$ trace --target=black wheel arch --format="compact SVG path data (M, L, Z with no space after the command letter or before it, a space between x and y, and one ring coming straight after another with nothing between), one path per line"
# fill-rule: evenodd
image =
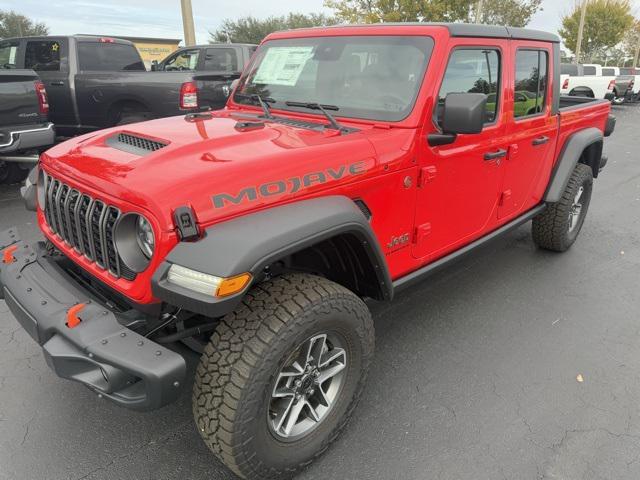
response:
M571 175L575 167L579 163L583 163L592 169L594 179L598 176L603 147L603 135L602 131L594 127L576 132L569 137L564 144L557 161L548 187L544 197L545 201L551 203L558 202L565 189Z
M393 295L393 286L384 255L367 219L353 200L343 196L327 196L269 208L214 225L206 230L204 238L194 242L180 242L170 253L154 275L152 285L154 295L167 303L209 316L221 316L234 309L245 293L222 299L192 292L167 282L166 277L172 263L220 277L229 277L248 272L252 274L254 283L279 273L304 272L323 276L346 287L360 296L389 301Z

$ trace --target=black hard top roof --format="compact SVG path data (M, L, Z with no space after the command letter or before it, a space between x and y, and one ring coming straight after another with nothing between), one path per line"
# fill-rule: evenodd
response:
M382 22L384 23L362 24L342 24L325 27L312 27L317 29L332 28L357 27L365 28L369 27L392 26L423 26L427 27L431 26L444 27L448 29L451 36L456 37L471 37L500 38L543 41L547 42L560 43L560 39L557 35L547 32L538 30L515 27L460 23L411 22Z

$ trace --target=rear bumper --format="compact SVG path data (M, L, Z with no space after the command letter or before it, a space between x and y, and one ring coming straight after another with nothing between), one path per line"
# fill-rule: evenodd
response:
M80 382L103 397L107 398L124 407L139 410L155 409L174 401L183 389L186 372L186 363L182 356L134 332L119 322L116 314L100 304L86 291L64 274L46 254L41 244L33 248L21 241L15 227L0 233L0 252L11 247L11 263L4 263L0 253L0 298L4 298L9 308L20 324L41 347L48 365L61 377ZM78 313L81 321L74 329L67 326L68 310L79 302L87 305Z
M0 140L0 157L4 154L8 154L13 152L37 149L46 147L53 144L55 140L55 129L52 123L28 126L14 127L7 130L3 129L3 134Z

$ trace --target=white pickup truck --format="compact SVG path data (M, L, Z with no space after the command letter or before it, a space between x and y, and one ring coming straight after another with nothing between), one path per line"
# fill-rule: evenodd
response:
M582 75L577 75L565 74L561 79L561 95L580 96L601 99L607 99L616 104L623 103L631 78L621 77L619 68L615 67L603 67L598 64L584 64L582 67Z

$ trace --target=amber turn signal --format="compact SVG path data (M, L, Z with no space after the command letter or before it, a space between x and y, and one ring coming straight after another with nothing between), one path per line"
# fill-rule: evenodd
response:
M251 275L248 273L244 273L235 277L225 278L220 284L216 293L216 296L221 297L232 295L241 291L247 286L251 279Z

